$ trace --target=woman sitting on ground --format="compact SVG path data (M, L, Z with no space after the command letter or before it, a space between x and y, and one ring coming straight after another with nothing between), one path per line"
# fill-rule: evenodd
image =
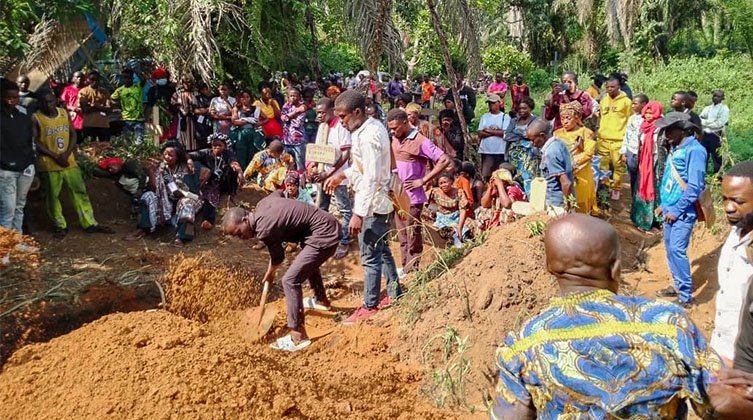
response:
M140 239L150 233L154 232L158 226L169 224L177 228L174 246L182 247L185 241L191 240L195 215L199 210L201 205L199 173L201 169L197 163L192 170L189 164L187 155L182 145L176 141L172 140L165 143L162 147L162 162L150 173L148 190L141 195L139 202L139 210L137 230L126 237L125 240L132 241Z
M294 168L293 156L284 151L284 146L280 140L275 139L271 141L265 149L257 153L246 168L244 174L245 178L255 178L254 185L261 185L265 191L272 192L284 188L284 180L288 171Z
M561 104L559 108L562 127L554 131L554 137L563 140L570 150L575 182L575 195L577 202L577 212L587 214L599 214L596 197L596 186L592 162L596 147L595 135L593 131L585 127L582 122L583 112L583 105L577 101L568 102Z
M514 213L510 210L514 201L527 201L522 188L518 183L514 181L514 176L515 168L509 163L502 163L498 169L492 173L490 181L488 182L486 190L480 200L480 204L476 211L476 218L479 230L487 230L494 226L498 226L503 223L509 223L515 220Z
M437 205L437 211L435 219L434 226L440 230L440 235L445 238L452 238L453 245L457 247L462 247L462 241L469 229L466 223L471 206L464 192L453 186L453 177L448 173L443 173L438 180L439 186L432 189L429 195L429 204L433 203Z
M198 162L202 167L208 169L201 173L201 185L200 190L204 200L200 211L201 227L206 230L211 229L215 223L220 199L223 194L227 195L230 201L233 202L238 189L244 182L243 171L233 152L227 148L228 137L221 134L214 134L209 137L211 149L204 149L188 154L194 162Z
M300 183L300 175L295 171L289 171L286 176L284 182L285 188L282 195L286 198L292 199L309 204L313 206L314 204L312 197L306 190L301 188Z
M264 149L266 145L264 134L261 132L260 123L261 109L254 105L254 97L250 91L243 89L239 92L237 105L233 108L232 121L233 126L230 130L230 139L233 150L240 166L245 168L256 153Z

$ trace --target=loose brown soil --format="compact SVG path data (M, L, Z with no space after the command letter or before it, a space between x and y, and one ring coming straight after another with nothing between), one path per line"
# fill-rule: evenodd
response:
M239 326L239 309L258 304L259 282L268 262L268 254L213 232L203 232L176 257L170 232L162 232L132 244L119 239L134 227L126 206L113 209L108 202L119 196L111 180L97 180L91 194L98 220L116 229L117 235L85 235L70 217L71 233L62 241L54 241L47 230L34 235L41 244L40 283L21 291L35 297L57 285L56 292L0 321L4 336L0 348L0 363L13 352L0 373L0 418L359 418L481 418L485 396L494 388L493 354L504 335L544 306L557 287L545 270L541 237L529 237L525 220L493 231L486 242L473 250L448 273L428 285L434 293L415 324L405 325L404 308L399 304L365 324L345 328L339 321L360 303L362 283L355 242L347 259L329 261L322 267L327 289L336 309L335 313L307 313L306 327L313 340L311 347L296 355L274 353L265 343L252 344L243 339ZM619 206L611 222L620 233L623 247L624 292L650 295L670 283L661 237L646 237L633 229ZM707 334L712 327L717 255L723 237L697 229L689 252L698 289L691 315ZM280 284L274 283L269 303L278 313L268 341L285 333L285 313ZM163 284L169 310L145 311L162 303L155 280ZM246 193L240 198L252 205L260 198L257 193ZM455 380L450 390L439 378L446 372ZM458 411L434 408L438 400ZM464 338L467 348L459 354L457 343ZM427 252L424 265L432 259Z

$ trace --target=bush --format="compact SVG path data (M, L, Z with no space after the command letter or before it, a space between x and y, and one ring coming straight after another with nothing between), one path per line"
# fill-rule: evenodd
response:
M348 71L358 72L364 68L363 61L358 51L353 45L342 43L322 44L319 51L320 57L320 61L323 75L332 72L342 72L346 75Z
M737 160L753 159L753 145L749 141L753 136L753 116L750 112L753 107L753 94L745 82L753 72L753 62L744 55L727 53L723 51L711 58L690 57L686 58L674 57L665 65L659 65L631 75L628 81L634 93L646 93L650 99L662 102L667 110L673 92L679 90L692 90L698 93L699 97L695 110L699 114L704 107L711 103L711 92L717 88L725 91L725 102L730 109L730 122L727 134L731 148Z
M482 63L485 69L492 73L502 73L506 72L513 75L519 73L527 74L534 68L533 63L526 52L520 51L513 47L508 45L498 45L487 48L482 57Z

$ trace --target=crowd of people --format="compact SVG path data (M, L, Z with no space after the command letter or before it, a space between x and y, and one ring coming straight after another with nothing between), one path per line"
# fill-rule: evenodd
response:
M248 186L268 193L252 213L237 206L224 212L222 231L246 239L256 238L269 249L270 261L265 280L272 281L285 256L285 244L303 245L283 277L290 333L272 344L277 350L298 351L311 344L304 327L305 309L330 310L319 268L328 258L344 258L356 236L364 272L363 303L344 323L362 322L393 303L402 294L401 278L420 268L425 230L434 229L456 248L481 231L515 221L538 185L544 185L546 209L552 214L577 213L553 221L545 237L548 269L558 278L564 297L507 339L498 352L500 377L494 415L506 417L576 410L591 414L647 415L661 407L681 416L686 398L701 408L715 392L709 378L721 365L752 366L748 279L753 272L749 251L753 214L753 167L749 161L734 167L723 177L722 188L729 222L734 226L720 259L716 325L710 348L683 311L667 303L616 295L619 273L619 245L612 227L597 219L621 196L623 175L630 175L630 219L645 236L662 232L673 284L657 293L686 308L691 307L693 287L687 251L693 227L704 214L698 203L704 189L707 171L722 176L719 149L730 118L722 90L711 92L711 104L695 115L696 93L681 91L672 94L670 111L644 93L633 94L624 74L596 75L587 90L580 90L577 74L567 71L554 83L539 116L522 74L509 81L501 73L481 89L489 110L480 117L475 137L461 129L460 114L468 124L475 119L477 92L460 77L445 90L425 74L414 85L396 75L383 87L374 73L316 81L285 74L249 89L222 82L214 94L208 85L185 78L178 87L165 69L157 68L146 81L127 68L118 76L119 86L111 93L103 87L100 73L74 72L71 83L59 93L46 89L30 93L28 77L2 81L2 152L0 156L0 226L22 231L26 194L38 172L47 210L60 238L69 231L58 198L65 184L85 232L112 232L96 222L83 180L73 155L82 138L105 142L119 132L141 145L150 131L161 138L161 160L155 165L115 158L102 159L98 175L113 178L131 197L138 226L125 240L138 240L167 224L175 230L174 246L183 246L194 237L194 225L209 230L215 226L223 195L232 204L239 187ZM564 363L582 357L636 368L640 346L655 349L651 375L626 383L615 393L601 389L612 382L581 384L590 373ZM731 370L717 386L737 389L742 376ZM400 258L392 257L387 234L394 226L400 246ZM548 347L547 333L569 338L562 348ZM304 300L301 286L308 279L316 296ZM572 358L556 357L561 351L578 353ZM554 369L564 369L565 376L554 377ZM668 368L683 365L685 374ZM387 292L380 294L383 275ZM611 307L608 317L598 308ZM652 384L665 384L659 393ZM612 367L592 366L599 372Z

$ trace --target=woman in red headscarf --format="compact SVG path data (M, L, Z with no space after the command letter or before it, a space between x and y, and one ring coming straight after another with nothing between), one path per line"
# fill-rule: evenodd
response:
M657 233L662 219L656 217L654 213L660 202L659 185L661 178L663 165L660 159L667 154L661 152L663 140L659 138L659 131L656 127L656 122L663 116L663 108L661 103L657 101L649 101L642 111L643 121L640 128L639 169L639 181L637 190L631 210L631 219L639 230L649 233Z

